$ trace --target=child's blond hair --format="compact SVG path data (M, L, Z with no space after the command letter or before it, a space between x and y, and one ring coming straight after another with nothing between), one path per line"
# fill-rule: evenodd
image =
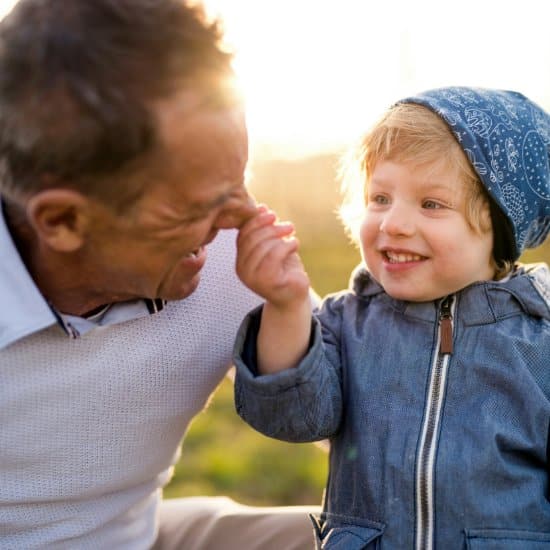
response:
M358 146L344 157L341 170L342 188L344 198L340 211L340 216L353 241L358 243L358 231L365 204L365 191L377 162L384 160L392 160L402 163L419 165L443 162L451 169L455 169L464 187L466 210L465 215L468 223L474 231L480 235L492 230L489 201L490 200L477 174L447 124L437 115L425 107L412 103L395 104L382 118L361 140ZM500 278L510 270L510 265L494 261L495 277Z

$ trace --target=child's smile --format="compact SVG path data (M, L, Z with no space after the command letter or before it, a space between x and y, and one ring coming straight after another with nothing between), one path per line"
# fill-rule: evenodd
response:
M395 250L389 248L382 251L382 252L386 259L389 264L397 264L395 268L406 268L410 264L421 261L425 259L425 257L417 254L406 251ZM387 267L390 269L390 266Z

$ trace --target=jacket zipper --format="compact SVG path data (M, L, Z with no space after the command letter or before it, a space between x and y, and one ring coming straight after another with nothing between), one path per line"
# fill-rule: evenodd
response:
M446 382L449 362L453 346L453 317L455 306L453 295L443 298L439 310L439 327L436 345L437 352L434 357L430 378L428 395L425 408L418 455L416 478L416 550L433 550L434 546L434 480L435 460L444 393Z

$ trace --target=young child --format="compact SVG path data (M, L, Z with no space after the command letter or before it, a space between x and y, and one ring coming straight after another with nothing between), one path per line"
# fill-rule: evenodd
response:
M312 317L308 295L308 279L299 259L291 225L276 223L274 214L263 207L239 234L238 272L244 283L267 300L262 310L252 311L243 324L236 343L236 405L240 416L267 436L297 442L331 439L330 468L322 515L314 520L318 549L484 549L529 550L550 548L550 271L545 264L526 266L515 262L524 249L542 243L550 231L550 115L516 92L457 87L432 90L395 104L363 140L354 158L362 179L348 179L348 199L362 211L358 228L353 216L346 218L359 240L364 266L355 271L350 290L327 297Z

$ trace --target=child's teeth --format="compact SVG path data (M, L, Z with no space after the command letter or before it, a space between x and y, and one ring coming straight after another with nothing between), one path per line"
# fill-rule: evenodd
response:
M411 254L407 254L387 252L387 256L389 260L393 263L409 262L418 261L422 258L417 255Z

